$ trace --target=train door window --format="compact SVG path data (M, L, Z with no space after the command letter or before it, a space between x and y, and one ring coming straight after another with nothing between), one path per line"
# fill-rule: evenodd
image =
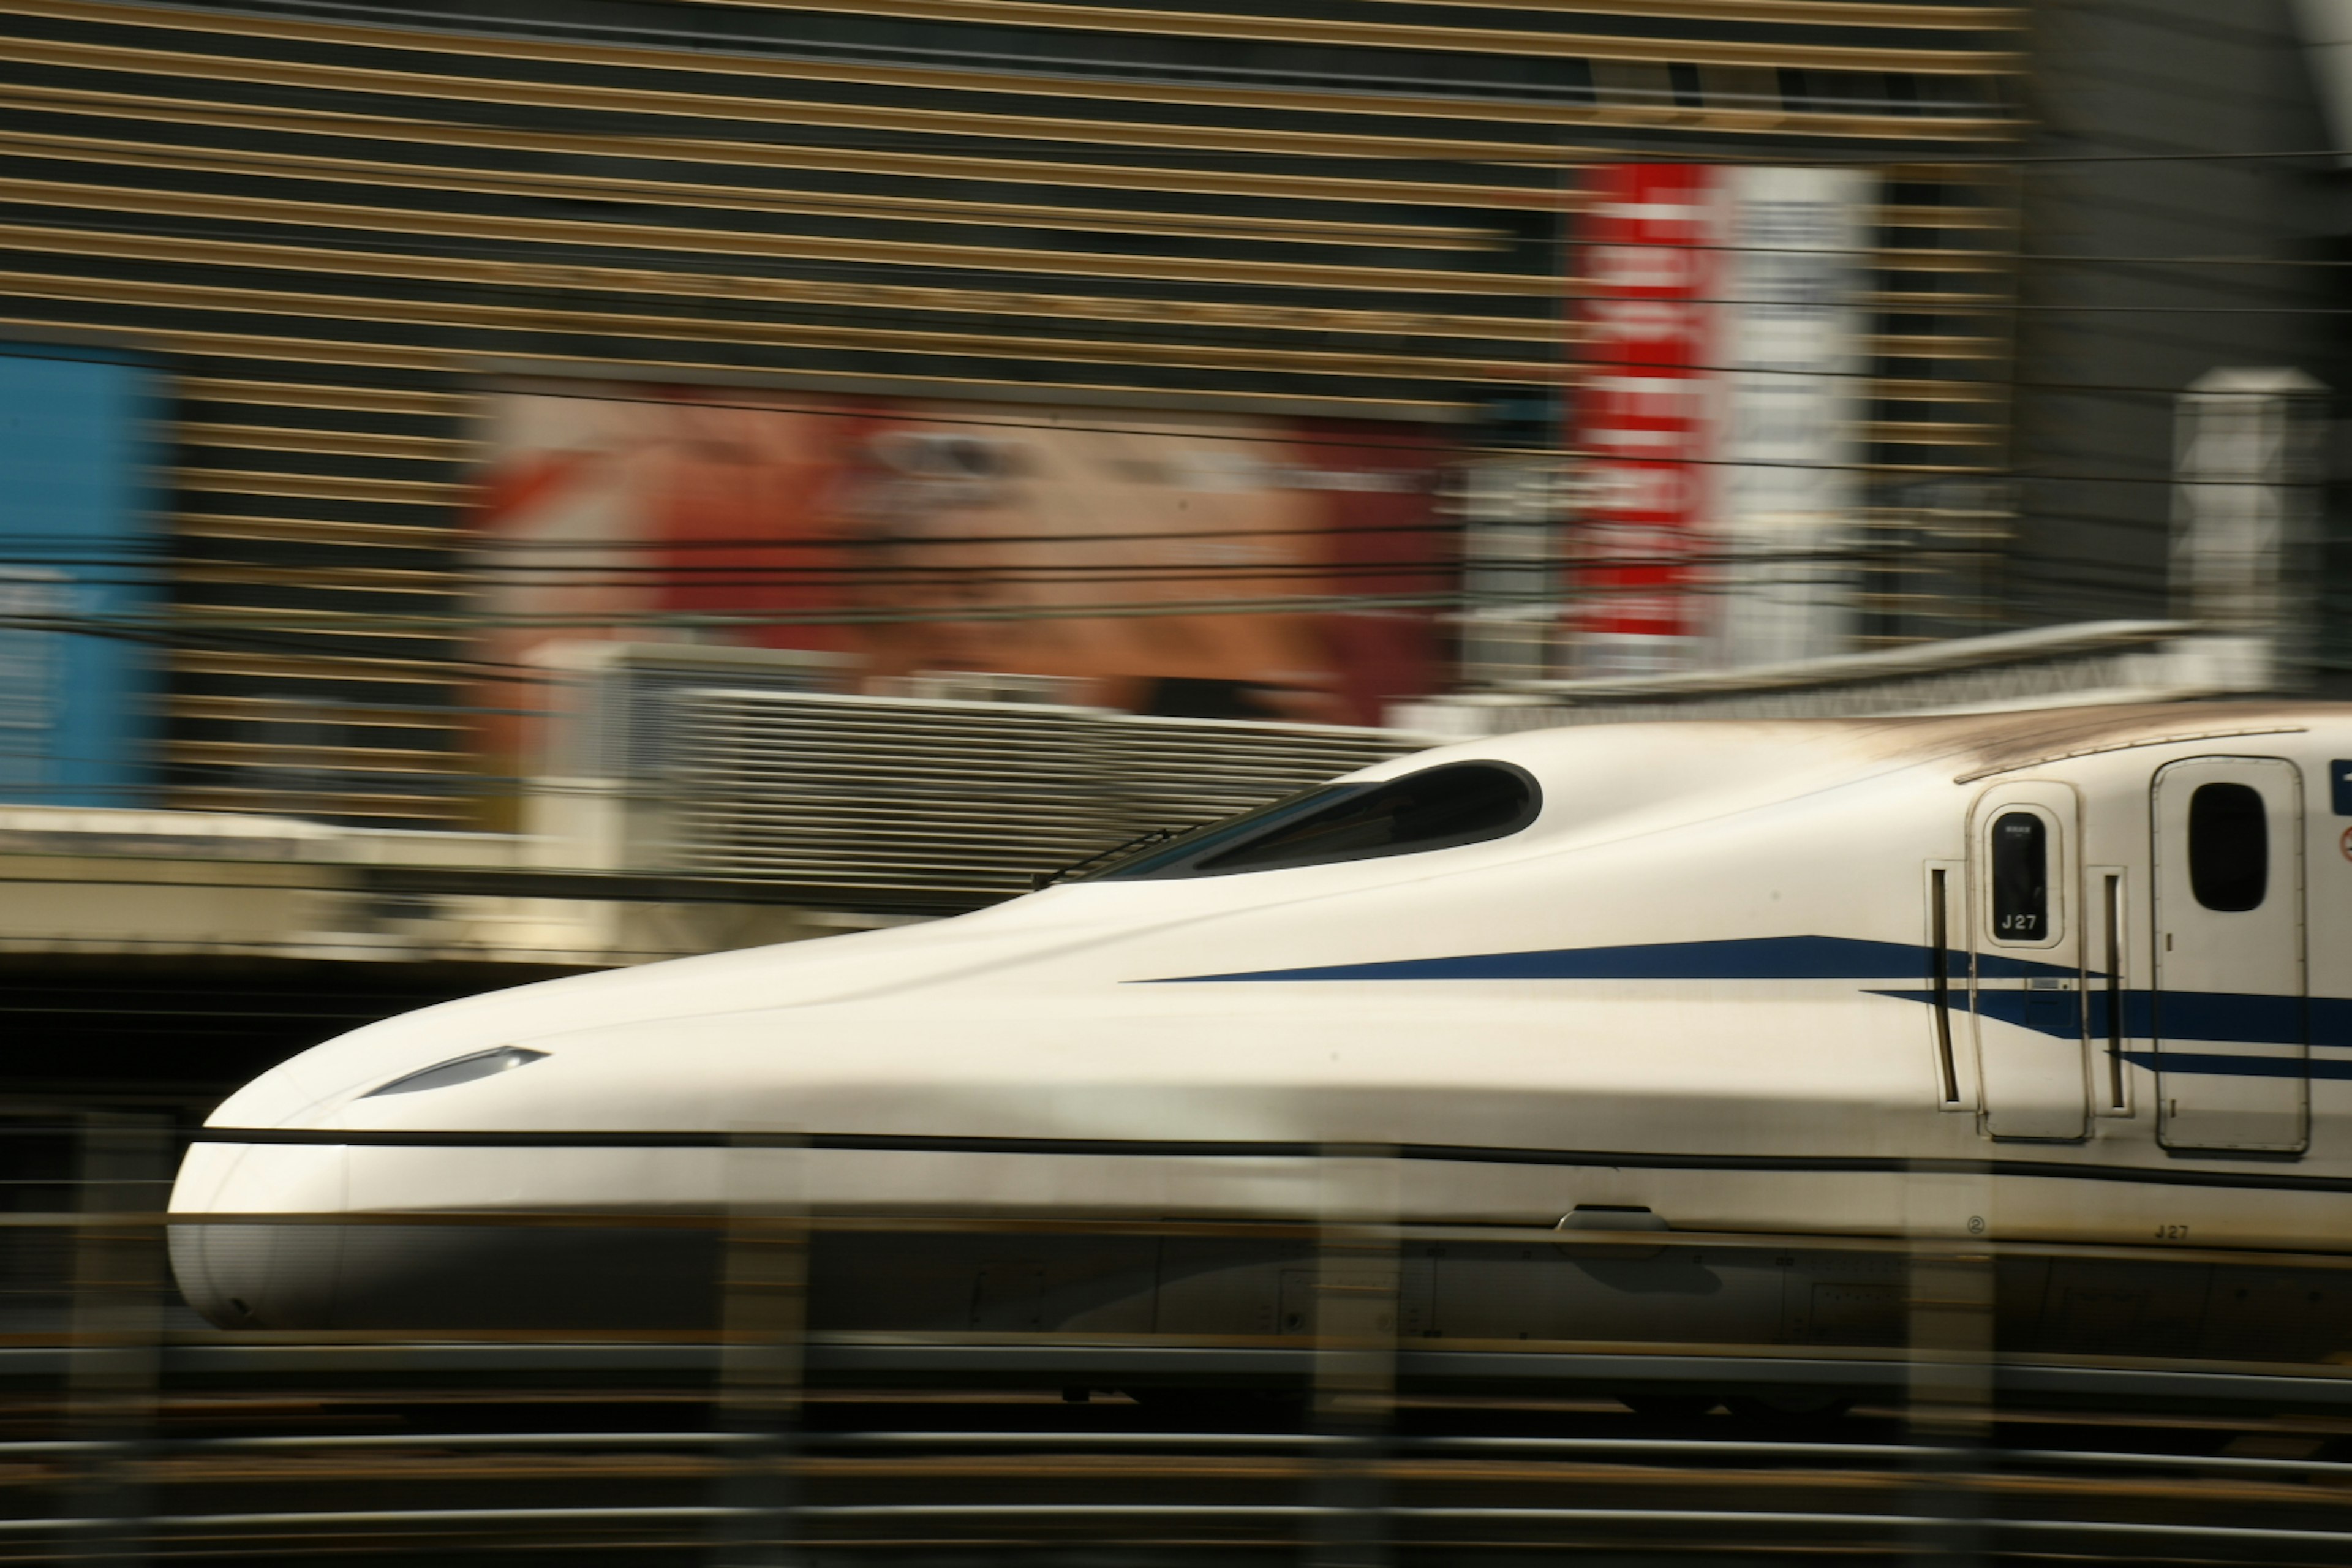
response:
M2311 1143L2311 1024L2306 998L2303 775L2298 763L2281 758L2210 756L2172 761L2155 771L2150 799L2153 962L2147 1032L2156 1076L2157 1140L2168 1149L2301 1153Z
M1984 1131L1996 1139L2063 1141L2082 1138L2090 1127L2090 1093L2082 977L2080 922L2070 919L2070 889L2081 887L2077 833L2082 805L2070 786L2051 780L2022 780L1989 785L1971 812L1969 879L1972 886L1971 956L1965 993L1971 1014Z
M2000 942L2041 944L2050 936L2048 826L2038 814L2012 810L2000 815L1991 825L1990 850L1992 904L1992 937Z
M2270 851L2267 816L2263 796L2254 787L2234 781L2200 784L2191 794L2188 815L2188 866L2192 896L2206 909L2221 912L2245 912L2260 908L2267 894Z

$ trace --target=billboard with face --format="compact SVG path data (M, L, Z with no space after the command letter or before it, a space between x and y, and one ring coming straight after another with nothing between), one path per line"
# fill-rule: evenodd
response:
M966 671L1064 677L1071 700L1144 713L1378 724L1385 703L1433 689L1437 599L1453 588L1454 536L1436 516L1436 478L1447 448L1425 427L1305 417L861 397L708 387L521 384L490 395L475 527L483 589L479 661L520 673L547 643L597 638L820 649L845 656L851 689L887 691L894 676ZM512 688L491 677L485 749L499 772L532 771L531 700L520 674Z

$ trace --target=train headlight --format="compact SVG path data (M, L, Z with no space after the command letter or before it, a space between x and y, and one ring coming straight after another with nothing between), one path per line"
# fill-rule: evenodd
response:
M547 1053L509 1046L465 1055L397 1078L371 1090L362 1098L415 1092L449 1087L509 1071L544 1058Z

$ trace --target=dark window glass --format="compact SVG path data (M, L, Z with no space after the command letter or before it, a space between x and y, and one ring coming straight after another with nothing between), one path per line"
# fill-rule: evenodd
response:
M1535 782L1518 768L1492 763L1460 763L1378 784L1327 788L1202 829L1097 874L1105 879L1221 874L1326 863L1434 849L1503 837L1532 822L1539 802Z
M1335 799L1361 792L1366 786L1325 784L1286 796L1236 815L1195 826L1174 835L1156 834L1099 868L1074 878L1083 880L1147 877L1190 864L1205 853L1262 829L1298 816Z
M1990 837L1994 937L2006 942L2040 942L2048 937L2047 827L2042 817L2029 813L2010 812L1994 820Z
M2269 838L2263 799L2256 789L2239 783L2215 783L2200 785L2190 797L2188 831L2189 876L2193 893L2200 903L2210 910L2229 912L2252 910L2262 904L2267 892Z
M1308 815L1280 823L1238 845L1216 851L1198 862L1202 871L1230 871L1280 865L1311 864L1429 849L1499 837L1523 826L1531 815L1535 791L1531 781L1520 771L1486 764L1462 764L1433 769L1375 786Z

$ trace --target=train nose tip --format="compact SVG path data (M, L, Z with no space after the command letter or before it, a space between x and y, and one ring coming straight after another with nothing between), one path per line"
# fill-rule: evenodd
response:
M327 1326L332 1309L340 1240L335 1226L260 1216L317 1216L341 1214L347 1206L349 1151L341 1146L247 1145L199 1142L184 1157L172 1195L168 1246L173 1276L187 1303L215 1326L226 1328L293 1328Z
M331 1326L340 1237L336 1227L295 1224L182 1223L169 1226L168 1247L173 1274L186 1302L214 1326L229 1329L282 1329Z
M375 1223L321 1224L180 1223L170 1227L170 1252L174 1273L188 1303L215 1326L226 1329L448 1331L515 1329L698 1330L716 1326L721 1263L717 1236L694 1230L635 1226L529 1226L489 1222L428 1224L383 1215Z
M602 1329L699 1329L716 1322L719 1240L715 1231L665 1226L541 1224L497 1212L501 1188L493 1180L445 1182L447 1213L434 1215L352 1209L350 1148L341 1145L202 1143L191 1150L174 1190L168 1246L173 1272L186 1302L212 1324L225 1329L451 1331L521 1327Z

